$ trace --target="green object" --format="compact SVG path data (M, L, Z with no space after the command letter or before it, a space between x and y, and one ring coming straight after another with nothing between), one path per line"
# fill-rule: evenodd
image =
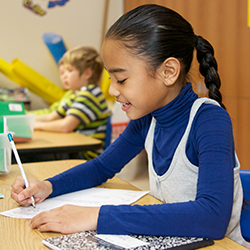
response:
M0 116L9 115L18 115L25 114L25 110L24 105L23 103L11 102L1 102L0 100Z
M5 169L5 161L4 157L5 157L4 151L4 147L1 146L1 141L0 143L0 172L3 172ZM1 135L4 131L4 128L3 117L0 117L0 140L1 140Z
M25 114L25 110L24 105L23 103L11 102L0 102L0 118L1 116L0 125L1 127L0 132L2 133L13 132L13 135L15 139L15 141L18 141L17 138L26 138L30 139L32 138L33 130L33 126L35 119L35 115L31 114Z
M22 142L24 138L30 139L32 138L34 121L35 121L35 115L33 114L27 114L25 115L12 115L4 116L4 119L6 119L7 131L3 131L6 132L13 132L14 134L14 141L16 142L21 140Z
M11 163L11 146L8 140L7 135L8 132L13 132L15 138L28 138L28 139L32 138L33 128L33 124L35 119L35 115L30 114L25 116L25 109L23 103L11 102L0 102L0 173L7 173L10 171Z
M2 120L4 120L2 116L0 116L0 133L4 133L4 121Z
M0 116L0 173L5 173L9 172L11 163L11 146L9 142L7 137L7 133L3 133L4 131L4 120L2 116Z

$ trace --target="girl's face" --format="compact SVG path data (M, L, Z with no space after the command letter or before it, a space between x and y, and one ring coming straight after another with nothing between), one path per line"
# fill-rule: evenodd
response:
M66 90L72 89L70 90L74 91L82 89L80 88L88 85L88 78L87 80L83 71L83 73L80 77L79 72L79 70L73 66L69 64L63 64L59 66L60 78L63 85Z
M102 54L104 64L111 78L111 84L108 92L113 96L115 96L117 102L121 103L123 112L124 110L130 119L137 119L146 115L164 106L172 100L169 95L169 91L165 84L163 79L158 71L155 72L155 77L149 76L147 64L141 56L137 58L131 55L127 50L118 40L108 39L103 43Z

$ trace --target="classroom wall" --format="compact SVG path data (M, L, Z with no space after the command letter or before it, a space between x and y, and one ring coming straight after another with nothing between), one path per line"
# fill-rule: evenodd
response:
M250 28L248 25L248 0L185 0L124 0L124 10L125 12L142 4L153 3L159 4L173 9L185 17L192 25L196 34L202 36L211 42L215 50L215 56L218 62L218 68L222 83L221 89L224 101L232 120L236 147L236 151L240 161L242 169L250 169L250 159L249 155L250 145L250 135L249 131L250 115L250 58ZM205 95L203 80L205 80L199 76L197 60L195 58L191 74L191 78L195 89L201 96Z
M39 0L28 1L22 0L17 1L13 0L6 1L0 1L0 58L11 64L13 59L17 58L56 84L61 86L57 66L54 60L42 39L42 35L46 32L52 32L62 36L67 47L72 48L79 45L91 45L99 51L101 46L103 23L105 4L108 4L108 9L107 28L123 13L123 0L73 0L65 1L65 5L48 8L49 1ZM41 98L31 92L31 109L47 107L47 103ZM0 73L0 89L5 87L12 88L21 86L16 84ZM38 6L47 13L42 16L23 6L24 2L28 2ZM53 2L64 2L62 1L50 1Z

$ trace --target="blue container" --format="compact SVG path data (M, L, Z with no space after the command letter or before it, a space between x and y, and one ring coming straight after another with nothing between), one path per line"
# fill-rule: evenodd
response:
M250 170L240 170L240 176L242 184L243 190L243 196L245 199L247 204L244 204L241 214L241 218L240 222L242 235L245 240L249 242L250 242Z
M67 50L65 45L63 41L63 38L59 35L52 33L44 33L42 37L45 43L53 57L57 65L58 65L59 61L63 55Z

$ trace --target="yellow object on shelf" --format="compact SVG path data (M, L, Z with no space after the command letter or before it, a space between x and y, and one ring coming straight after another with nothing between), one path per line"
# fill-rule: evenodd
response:
M30 90L36 94L40 96L49 102L52 103L60 100L65 93L65 90L56 85L52 82L28 66L18 59L14 59L12 62L13 68L14 73L19 77L24 84L24 87L26 87Z
M2 73L11 80L22 86L23 86L23 84L21 80L17 75L13 72L13 68L12 64L10 64L2 59L0 57L0 72Z
M0 72L2 73L11 80L20 85L27 88L31 91L44 99L50 103L53 103L58 101L62 98L66 91L62 88L56 85L52 82L18 59L14 59L11 65L7 62L0 58Z

